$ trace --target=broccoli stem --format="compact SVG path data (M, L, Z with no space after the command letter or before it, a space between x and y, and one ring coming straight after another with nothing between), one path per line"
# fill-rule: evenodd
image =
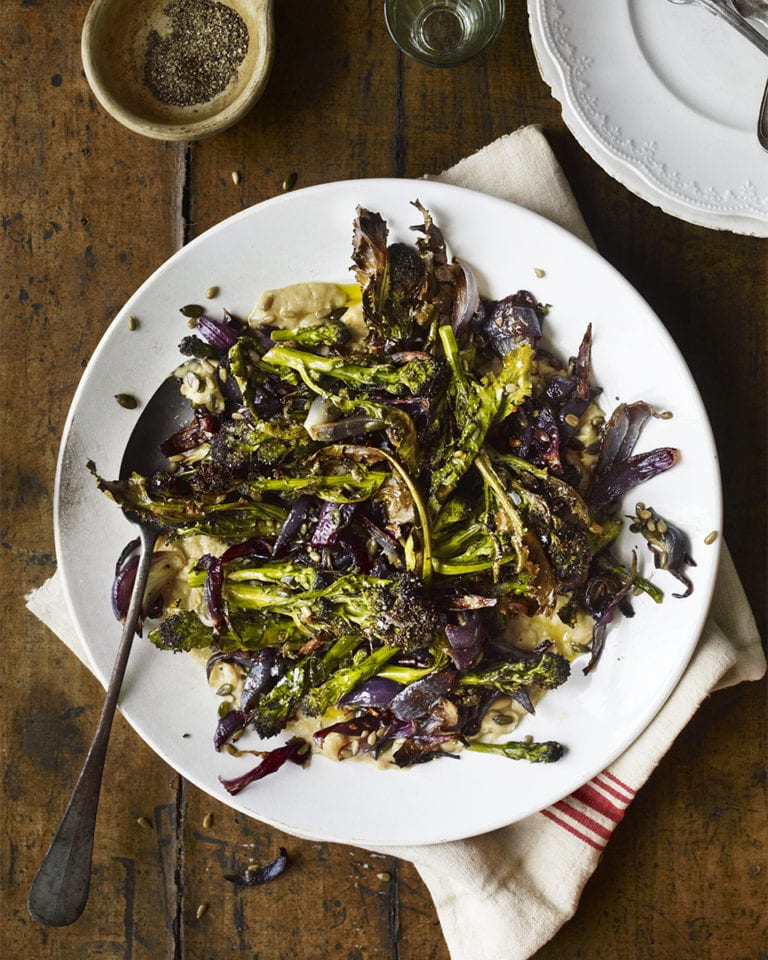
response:
M343 447L343 452L351 454L362 454L378 460L382 459L390 464L394 472L407 488L415 508L419 521L421 544L421 578L426 583L431 582L433 569L431 526L429 512L414 482L399 461L385 451L377 448L351 445ZM413 570L414 566L410 564L409 569Z
M570 664L563 655L544 651L539 657L500 662L474 673L467 673L461 678L460 683L469 686L486 686L495 688L504 693L511 693L523 686L534 685L552 689L564 683L570 672Z
M487 453L481 451L475 460L475 464L485 483L492 492L509 525L516 559L517 568L518 572L524 563L526 552L523 544L525 529L519 511L506 492L499 476L493 467Z
M436 665L422 668L393 665L388 664L378 672L378 676L387 679L393 680L404 685L409 684L435 671L439 667Z
M250 493L271 492L301 492L314 494L320 498L334 502L352 502L370 499L389 475L382 471L361 471L361 474L315 475L304 477L254 478L247 481L247 487Z
M509 415L518 403L530 394L531 386L530 378L531 350L526 344L504 356L502 369L495 376L489 375L480 382L472 382L465 373L455 335L450 326L440 326L439 335L451 376L455 422L460 425L460 435L455 442L446 444L440 454L439 461L432 474L429 506L436 514L472 464L476 462L491 426Z
M481 741L473 741L468 744L468 749L483 753L500 755L510 759L519 760L525 760L535 763L549 763L558 761L564 753L562 745L555 741L538 742L534 741L509 741L501 743L492 743Z
M323 683L333 672L341 661L353 653L360 641L360 637L353 634L344 634L323 654L310 654L295 663L285 672L272 689L259 700L249 720L253 722L257 732L263 738L274 736L285 727L305 692L315 685Z
M385 645L376 650L364 659L347 667L343 667L321 684L310 689L301 700L302 711L309 716L320 716L337 703L343 695L350 691L360 683L379 673L381 669L399 650L395 647L390 647Z
M632 576L623 566L612 559L609 555L602 553L596 558L600 567L615 575L621 582L625 584L631 579L634 587L647 594L654 602L659 603L663 602L664 595L663 591L650 581L638 575Z

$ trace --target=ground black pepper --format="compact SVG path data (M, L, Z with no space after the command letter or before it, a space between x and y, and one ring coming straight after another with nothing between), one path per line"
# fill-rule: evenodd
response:
M170 22L170 31L164 36L154 29L149 33L145 52L144 83L158 100L166 104L185 107L208 102L226 89L234 77L248 50L249 36L246 24L235 10L215 0L173 0L162 10Z

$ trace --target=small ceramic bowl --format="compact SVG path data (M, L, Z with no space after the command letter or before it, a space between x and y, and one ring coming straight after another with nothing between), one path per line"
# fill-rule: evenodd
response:
M138 134L165 141L193 140L207 138L235 124L252 108L266 86L273 58L274 38L272 0L140 0L94 0L84 23L81 45L83 65L88 82L99 103L120 123ZM231 42L223 44L223 53L213 52L222 15L228 30L235 19L240 38L247 28L247 53L243 42L240 65L221 66L234 47ZM175 77L167 73L175 69Z

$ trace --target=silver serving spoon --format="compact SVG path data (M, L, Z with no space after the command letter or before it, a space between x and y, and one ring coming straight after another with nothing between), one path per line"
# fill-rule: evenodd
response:
M126 513L129 520L139 526L140 558L127 615L96 732L61 822L31 887L28 899L28 909L34 920L49 926L65 926L76 921L84 909L89 893L94 833L102 776L112 724L140 612L155 543L162 528L151 526ZM189 402L180 395L177 382L170 377L160 387L146 405L129 438L121 464L120 477L124 478L133 472L148 474L168 467L168 462L159 451L159 444L182 426L189 417Z
M768 27L768 0L732 0L735 9L743 18L755 20ZM758 139L762 147L768 151L768 82L766 82L758 116L757 133Z

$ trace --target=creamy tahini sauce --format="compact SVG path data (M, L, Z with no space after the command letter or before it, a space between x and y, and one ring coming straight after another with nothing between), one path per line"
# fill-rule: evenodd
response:
M572 626L561 621L557 615L535 614L537 615L509 619L505 629L505 638L514 645L526 650L533 650L545 640L551 641L556 651L570 660L585 650L591 643L593 621L587 613L579 612Z
M335 311L346 309L340 319L349 329L353 342L361 342L367 336L367 328L363 319L360 290L356 284L344 285L319 281L307 281L265 291L258 299L247 319L250 326L269 326L279 329L294 329L318 324L328 319Z
M191 359L177 367L173 375L180 380L180 393L187 398L194 407L204 406L214 414L222 413L225 408L225 402L214 364L209 359Z

